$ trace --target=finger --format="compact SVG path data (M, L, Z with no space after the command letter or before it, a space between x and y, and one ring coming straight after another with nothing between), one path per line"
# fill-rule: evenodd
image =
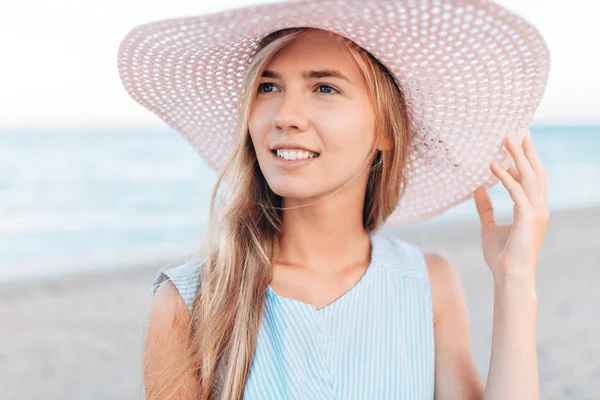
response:
M516 167L517 166L511 165L508 171L508 173L512 176L515 181L520 182L521 180L521 176L519 172Z
M529 134L525 139L523 145L524 150L525 154L529 160L533 170L538 178L538 189L540 198L545 199L546 197L546 172L538 153L534 145L533 140Z
M517 206L525 208L530 206L531 204L527 195L526 195L522 185L518 182L505 170L502 167L497 161L493 161L490 167L491 171L499 178L503 185L508 191L510 196L513 201Z
M515 138L509 137L505 141L505 146L513 158L521 178L519 182L528 198L532 198L537 192L537 178L530 164L521 147L514 142Z
M541 174L544 172L544 168L538 153L534 145L533 140L529 134L523 139L523 145L524 153L529 161L532 168L536 174Z
M493 206L486 189L484 187L480 187L474 192L474 197L476 206L480 219L481 225L482 227L489 226L495 226L496 224L494 213Z

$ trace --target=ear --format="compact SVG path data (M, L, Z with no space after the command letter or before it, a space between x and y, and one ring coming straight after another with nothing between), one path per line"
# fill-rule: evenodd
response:
M383 151L388 151L392 149L393 145L393 144L392 140L388 137L380 137L378 141L377 140L376 148Z

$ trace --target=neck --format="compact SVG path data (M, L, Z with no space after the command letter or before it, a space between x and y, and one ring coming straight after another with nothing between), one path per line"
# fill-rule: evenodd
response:
M283 211L283 234L279 246L279 256L277 262L283 264L317 270L321 272L333 272L342 270L358 263L367 263L370 256L370 234L363 229L363 212L364 192L361 198L351 198L347 195L333 198L315 205L287 210Z

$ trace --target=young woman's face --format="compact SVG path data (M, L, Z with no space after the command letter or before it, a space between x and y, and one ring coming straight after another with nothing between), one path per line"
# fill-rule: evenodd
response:
M365 83L356 64L343 50L333 34L316 30L307 32L283 49L267 64L252 105L249 121L249 130L260 168L270 187L276 194L285 198L287 205L318 197L334 190L345 184L363 165L374 140L374 118ZM288 149L288 157L295 157L290 151L301 150L302 156L306 150L319 154L316 158L289 160L276 156L275 148ZM360 178L355 181L354 190L364 190L370 166L369 162Z

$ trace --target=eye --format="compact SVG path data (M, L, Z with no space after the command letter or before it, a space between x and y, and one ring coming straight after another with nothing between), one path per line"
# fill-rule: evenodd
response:
M330 86L325 84L322 84L318 86L319 89L324 88L327 88L324 90L329 90L329 89L336 93L340 93L337 90ZM321 91L319 90L319 93L329 94L333 94L335 93L325 91Z
M267 82L259 84L258 88L258 92L261 93L268 93L272 92L275 87L276 89L276 87L273 83Z

